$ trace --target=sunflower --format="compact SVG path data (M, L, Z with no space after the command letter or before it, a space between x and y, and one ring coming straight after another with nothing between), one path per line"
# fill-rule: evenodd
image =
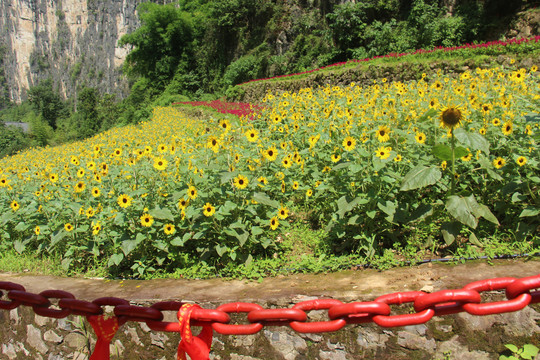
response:
M98 222L98 223L92 226L93 231L92 232L93 235L98 235L102 228L102 226L100 222Z
M38 236L40 235L41 230L39 226L36 226L34 230L35 235Z
M473 154L472 153L468 153L467 155L461 157L461 160L467 162L471 160L473 156Z
M269 161L275 161L278 153L275 147L271 147L264 151L263 152L264 157Z
M9 180L7 178L3 177L4 178L0 178L0 187L7 187L9 184Z
M217 153L219 150L219 146L220 146L218 138L214 136L210 136L207 141L207 147L211 149L213 152Z
M278 218L274 216L270 220L270 226L271 230L276 230L279 224Z
M219 126L226 132L231 128L229 120L225 119L223 119L219 121Z
M160 171L162 171L166 168L168 163L167 160L166 160L162 158L155 158L154 161L154 168Z
M289 156L285 157L284 157L282 161L282 165L284 168L288 168L291 167L292 163Z
M501 157L497 157L497 158L493 160L493 166L498 169L499 169L505 165L506 161Z
M92 196L96 198L100 196L101 192L99 188L94 187L92 190Z
M463 115L459 108L450 106L444 109L441 114L441 125L446 127L450 129L457 127L460 123L463 117Z
M526 164L527 160L528 159L523 156L519 156L516 160L517 164L520 166L522 166Z
M306 196L309 197L311 197L313 195L313 191L312 189L308 189L306 192Z
M379 128L376 132L376 135L380 143L381 142L385 142L389 140L389 133L392 131L385 125L381 125L383 126L379 126Z
M95 214L95 209L94 211L93 207L90 207L86 210L86 214L87 218L93 217Z
M249 142L253 142L257 141L259 135L257 130L253 129L249 129L249 130L245 132L245 135Z
M166 235L172 235L176 232L175 227L173 224L165 224L163 230Z
M299 185L298 181L293 181L293 182L292 186L293 190L297 190L299 186Z
M343 140L342 145L346 152L347 151L351 151L355 148L356 144L356 140L352 137L350 136L348 136Z
M147 227L149 227L153 225L154 219L151 215L147 214L143 214L140 218L140 222L142 226Z
M434 109L438 107L439 103L437 99L436 98L432 98L429 103L429 107L432 109Z
M376 156L380 158L382 160L387 159L390 155L390 153L392 149L391 147L387 147L381 146L376 151Z
M85 174L85 173L84 169L80 168L77 172L77 177L82 178Z
M416 133L415 138L417 143L422 144L424 144L426 139L426 135L422 132L418 132L420 133Z
M184 198L180 198L178 201L178 208L182 210L183 210L187 207L188 203L188 201Z
M124 208L128 208L132 203L132 198L129 196L125 194L121 194L117 199L117 202L120 207Z
M506 136L511 134L513 130L513 126L511 122L506 122L502 127L502 133Z
M11 209L14 211L15 211L19 210L20 206L20 205L17 201L13 200L10 205Z
M214 215L215 211L215 207L211 205L211 204L207 202L204 206L203 209L203 213L206 217L210 217Z
M239 175L233 179L234 186L239 189L245 189L248 185L249 181L246 177L242 175Z
M331 157L331 161L335 163L339 161L341 158L342 157L338 154L332 154Z
M85 183L83 181L79 181L75 186L75 192L78 193L83 192L86 187Z
M447 167L447 162L446 160L441 162L441 166L442 170L445 170Z
M50 174L49 176L49 180L53 183L56 183L58 180L58 175L53 173L54 174Z
M188 195L191 200L193 200L197 198L197 189L193 186L189 186L188 191Z
M399 154L397 154L394 159L395 162L399 162L402 161L402 156Z
M309 140L310 148L313 148L320 138L320 134L316 134L318 135L313 135L309 137Z
M69 223L66 223L64 226L65 231L70 232L74 229L73 225Z
M117 157L121 156L122 154L122 150L120 148L116 148L113 153L114 156Z
M288 216L289 210L285 207L282 206L278 211L278 217L281 219L286 219Z

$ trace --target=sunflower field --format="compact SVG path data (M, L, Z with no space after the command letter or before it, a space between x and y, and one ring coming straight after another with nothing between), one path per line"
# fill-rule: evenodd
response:
M415 233L428 229L444 247L465 240L481 247L496 233L510 234L526 242L538 232L540 208L539 133L540 83L536 65L528 69L500 68L467 70L459 74L422 74L422 80L404 83L375 80L371 86L329 86L303 89L295 93L268 93L250 116L195 119L172 107L156 108L150 122L114 129L84 141L62 146L31 150L0 160L0 252L8 249L62 257L66 271L104 264L112 274L138 276L161 269L167 271L183 267L189 259L198 259L217 267L232 263L243 264L259 258L279 256L282 237L294 222L305 221L314 229L324 229L331 254L357 253L368 258L395 242L413 238Z

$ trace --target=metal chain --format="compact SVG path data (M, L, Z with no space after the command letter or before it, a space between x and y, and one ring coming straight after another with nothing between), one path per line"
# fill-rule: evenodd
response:
M382 327L393 327L423 324L435 316L466 312L473 315L487 315L518 311L531 304L540 302L540 275L521 278L502 277L472 282L459 289L443 290L432 293L425 293L420 291L398 292L380 296L373 301L345 303L335 299L319 299L300 302L290 308L265 309L256 303L234 302L224 304L215 309L193 309L191 326L211 325L217 333L229 335L245 335L258 333L265 326L290 326L293 330L303 333L317 333L338 331L346 325L373 322ZM0 282L0 309L11 310L22 305L32 307L37 315L55 318L63 318L70 315L91 316L104 314L106 306L113 307L113 313L122 323L128 321L145 322L153 331L179 332L179 322L163 322L165 311L178 311L184 303L175 301L158 302L148 307L131 305L127 300L113 297L104 297L89 301L76 299L73 294L60 290L47 290L37 294L27 292L22 285L10 282ZM482 302L481 293L488 291L501 291L505 290L506 300L491 302ZM407 314L392 314L392 305L408 304L412 304L415 312ZM326 310L328 321L309 321L308 313L315 310ZM245 323L231 324L230 313L247 314Z

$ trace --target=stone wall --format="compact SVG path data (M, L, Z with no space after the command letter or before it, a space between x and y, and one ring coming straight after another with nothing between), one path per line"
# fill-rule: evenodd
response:
M537 303L518 312L480 317L463 314L435 317L424 325L383 329L374 324L348 325L338 332L318 334L301 334L284 327L266 327L256 335L240 336L226 336L215 333L210 359L256 360L277 359L295 360L308 359L458 359L462 360L497 359L505 350L504 344L511 343L520 346L527 343L540 345L540 307ZM0 310L0 359L45 359L49 360L72 359L88 359L88 349L93 348L95 341L91 326L82 317L72 316L58 320L35 315L31 308L23 306L10 311ZM121 327L111 346L112 359L175 359L175 352L180 339L179 334L152 331L143 323L129 322ZM292 299L275 300L260 304L266 308L288 308L300 301L312 299L304 296L298 296ZM325 311L313 311L308 314L310 321L325 320ZM504 298L502 293L483 293L483 297L489 301L500 300ZM203 308L216 308L220 303L202 303ZM173 312L166 312L166 320L175 321ZM412 310L406 307L399 307L398 312L407 312ZM132 304L148 306L146 301ZM239 315L240 321L245 321L245 316Z

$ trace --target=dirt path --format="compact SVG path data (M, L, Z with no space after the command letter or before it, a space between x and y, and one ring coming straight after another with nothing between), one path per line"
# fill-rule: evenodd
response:
M418 266L392 269L386 271L368 270L348 271L326 274L305 274L268 278L261 282L234 280L227 281L219 279L203 280L108 280L54 277L4 273L0 274L0 281L9 281L21 284L30 292L37 293L47 289L61 289L72 293L79 299L92 300L99 297L108 296L121 297L130 300L187 300L199 302L256 301L290 298L300 296L331 297L346 301L354 299L371 299L383 294L399 291L421 290L432 291L460 288L470 282L497 277L522 277L540 274L540 259L532 260L496 260L490 265L484 261L477 261L459 265L437 264L426 264Z

